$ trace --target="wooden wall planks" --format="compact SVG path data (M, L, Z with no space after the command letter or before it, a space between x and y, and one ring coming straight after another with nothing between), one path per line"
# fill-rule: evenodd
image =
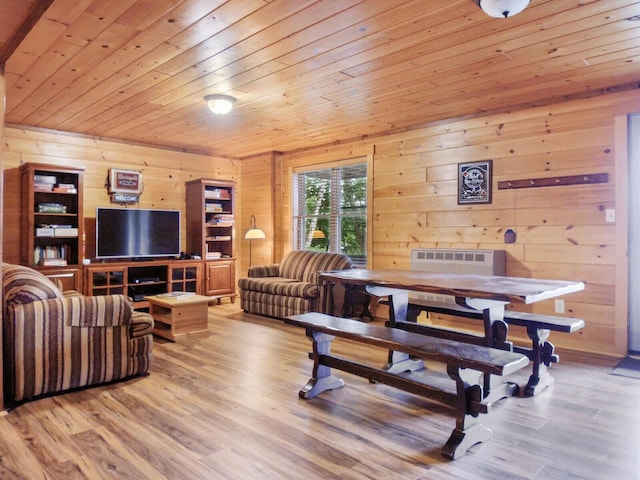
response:
M285 153L280 171L273 173L284 181L274 200L282 209L282 252L291 248L290 232L291 202L288 182L295 168L335 161L373 151L373 215L370 231L373 241L369 267L408 269L411 248L425 247L505 249L508 257L507 275L562 279L566 278L586 281L586 291L566 297L566 315L584 318L588 326L578 335L554 337L554 342L561 347L612 354L625 354L626 317L620 313L627 309L616 300L616 290L626 285L616 250L627 247L618 233L619 225L605 222L605 209L615 208L621 215L627 208L616 199L616 184L621 174L617 170L615 116L640 109L633 92L623 92L590 99L581 99L552 106L532 108L499 115L439 123L428 127L351 144ZM486 205L457 205L457 162L494 160L493 203ZM506 179L590 173L595 171L608 173L608 183L513 190L497 190L497 182ZM520 308L555 315L553 302L544 302L538 305ZM517 232L516 244L504 244L504 233L509 227ZM244 211L252 205L243 204Z
M625 354L626 317L619 290L627 285L619 250L626 248L620 231L627 207L618 195L617 182L626 175L618 170L616 147L616 115L640 109L633 92L624 92L505 114L439 124L407 132L347 144L254 156L239 161L102 141L76 136L11 128L6 129L5 166L5 215L3 244L5 261L18 261L17 166L23 161L44 161L86 167L85 216L92 218L96 207L110 203L103 184L109 167L142 169L145 186L141 207L184 208L184 181L200 177L237 179L238 183L239 276L248 268L248 246L243 238L251 214L255 214L268 239L253 244L254 263L277 261L291 246L291 174L296 168L321 165L349 158L371 155L373 189L370 266L376 268L409 268L409 251L418 247L453 247L506 249L508 256L507 274L511 275L585 280L587 289L566 299L567 314L584 318L588 326L578 335L554 339L559 346L615 354ZM494 159L494 199L490 205L457 205L457 163L487 159ZM595 169L609 174L608 183L497 191L497 181L513 178L587 173ZM516 244L504 244L503 236L507 227L517 231ZM605 221L605 209L616 208L618 221L615 225ZM549 314L553 313L553 305L546 303L527 308Z
M236 193L238 206L236 224L238 243L241 252L239 265L241 276L245 276L249 265L249 240L244 240L244 235L250 227L250 215L255 215L257 226L264 231L266 238L252 241L251 250L251 265L259 265L270 264L274 262L274 224L275 220L274 205L274 196L275 190L274 183L269 181L273 176L274 154L265 154L245 159L240 164L240 174L241 182Z
M211 156L205 156L127 144L104 141L58 133L5 128L4 188L5 216L3 227L3 261L19 263L20 192L18 166L25 162L36 162L85 167L84 186L84 214L86 223L95 219L95 207L112 205L105 185L109 168L118 168L138 170L142 172L144 189L139 202L130 207L172 209L185 211L185 181L204 177L209 178L239 180L239 163L234 160ZM183 214L181 234L183 248L186 244L185 236L186 232L185 219ZM93 244L93 239L87 238L87 245ZM88 258L93 255L87 251Z

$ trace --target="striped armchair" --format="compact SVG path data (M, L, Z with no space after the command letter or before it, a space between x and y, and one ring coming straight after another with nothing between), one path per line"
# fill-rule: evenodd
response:
M2 263L4 354L4 390L7 401L18 402L42 395L84 386L106 383L147 372L151 365L153 320L149 314L133 311L131 300L123 295L86 297L74 291L63 292L52 282L39 272L28 267Z
M324 271L350 269L354 267L348 256L341 254L295 250L287 253L279 264L274 264L251 267L248 272L248 276L239 280L241 307L245 312L280 318L312 311L320 311L319 307L323 305L323 290L319 285L319 273Z

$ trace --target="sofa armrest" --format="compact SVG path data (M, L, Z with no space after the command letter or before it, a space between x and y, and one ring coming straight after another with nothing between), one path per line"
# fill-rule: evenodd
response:
M249 277L257 278L274 277L279 277L279 264L269 264L267 265L263 265L253 266L249 268L248 273Z
M62 292L64 297L74 297L81 296L83 295L79 292L75 290L67 290Z
M112 327L130 324L133 310L131 301L125 295L91 296L76 295L59 298L41 300L23 304L9 305L10 310L25 310L24 314L36 319L42 317L50 320L55 319L73 327Z
M133 311L131 319L131 337L134 338L143 336L152 333L154 325L153 317L149 314L145 312Z

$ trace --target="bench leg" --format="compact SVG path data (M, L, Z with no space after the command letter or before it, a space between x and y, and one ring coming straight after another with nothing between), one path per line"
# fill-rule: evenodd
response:
M412 357L405 353L393 351L389 351L387 364L383 369L389 373L398 373L416 371L424 368L424 362L420 359ZM410 321L417 322L417 315L411 318L408 314L408 292L389 295L389 320L385 325L389 327L395 327L397 321Z
M488 413L489 407L482 403L483 397L482 385L470 383L478 380L477 373L454 366L449 365L447 369L449 376L455 380L457 393L456 403L456 425L441 452L444 457L453 460L460 457L473 445L487 440L492 437L492 431L477 420L478 413Z
M305 399L312 398L325 391L338 388L344 386L344 381L338 377L332 375L331 368L321 364L320 359L322 355L329 355L334 336L318 332L307 330L307 336L312 342L312 346L313 350L309 357L314 360L312 377L307 383L299 392L299 397Z
M546 340L550 337L550 330L546 329L541 329L531 326L527 328L527 333L532 342L531 359L533 363L533 370L528 382L524 390L524 396L535 396L545 388L553 384L555 380L548 371L547 367L552 363L557 363L560 359L554 352L554 345Z

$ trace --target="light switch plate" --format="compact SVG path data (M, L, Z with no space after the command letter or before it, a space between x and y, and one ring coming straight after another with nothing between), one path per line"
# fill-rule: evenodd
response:
M615 221L615 209L606 209L605 212L606 222L609 223L614 223Z

